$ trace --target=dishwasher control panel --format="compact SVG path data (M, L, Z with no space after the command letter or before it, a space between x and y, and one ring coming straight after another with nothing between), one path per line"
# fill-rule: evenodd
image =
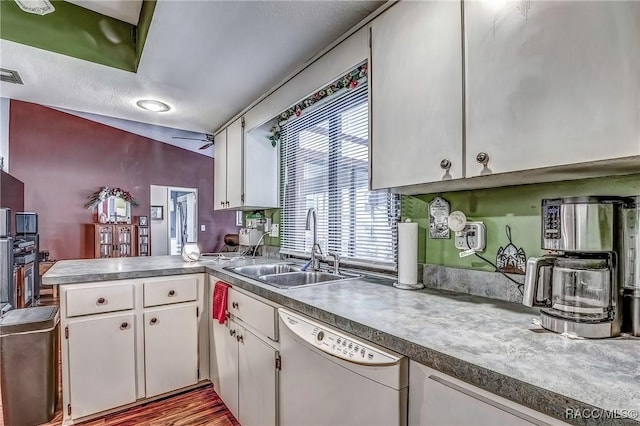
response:
M286 326L293 332L308 343L325 352L342 359L360 364L369 365L391 365L397 363L401 358L401 356L376 348L371 345L353 337L324 325L319 324L284 310L279 310L280 317Z

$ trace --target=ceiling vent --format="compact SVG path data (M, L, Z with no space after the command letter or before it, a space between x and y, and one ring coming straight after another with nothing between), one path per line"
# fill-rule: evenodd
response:
M0 81L16 84L23 84L23 82L18 72L16 71L3 68L0 68Z
M15 1L22 11L39 15L45 15L54 12L55 10L54 6L47 0L15 0Z

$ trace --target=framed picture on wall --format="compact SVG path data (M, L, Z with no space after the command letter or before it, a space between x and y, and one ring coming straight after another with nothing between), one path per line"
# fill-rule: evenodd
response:
M138 221L140 226L148 226L148 217L146 216L139 216L139 217Z
M163 220L163 206L151 206L151 219L154 220Z

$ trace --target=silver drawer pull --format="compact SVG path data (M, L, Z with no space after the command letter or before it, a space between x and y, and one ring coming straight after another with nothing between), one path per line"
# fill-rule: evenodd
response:
M550 424L518 411L517 410L499 402L486 397L445 379L435 375L430 375L429 379L433 380L445 386L462 393L468 396L485 403L533 424L543 426L551 426Z
M122 330L124 330L128 328L129 326L130 325L126 322L122 322L124 323L121 323L120 328Z
M171 297L175 296L176 293L175 290L171 290L168 292L168 296Z
M99 297L101 298L98 298L96 303L98 304L96 305L102 305L106 304L107 300L103 297Z
M154 318L151 319L150 322L151 325L154 325L158 323L158 319L154 317Z
M237 309L239 308L239 303L237 302L232 302L232 308Z

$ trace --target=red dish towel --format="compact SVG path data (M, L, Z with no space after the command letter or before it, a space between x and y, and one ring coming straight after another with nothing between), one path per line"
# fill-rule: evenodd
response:
M225 324L227 317L227 310L228 290L230 285L221 281L217 281L215 284L213 294L213 306L212 313L213 319L217 319L220 324Z

